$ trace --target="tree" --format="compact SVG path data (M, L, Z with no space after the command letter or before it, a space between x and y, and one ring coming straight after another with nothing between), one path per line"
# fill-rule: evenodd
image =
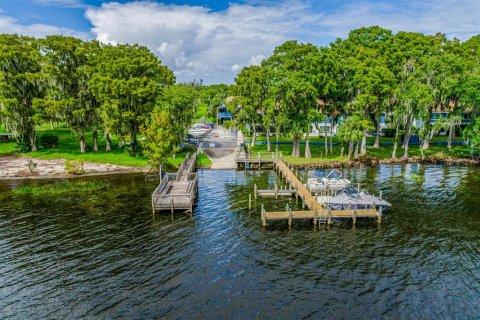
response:
M346 142L349 146L349 150L347 158L348 162L351 160L354 146L355 142L357 146L355 154L356 157L358 154L358 145L362 138L365 130L373 130L373 126L370 119L360 114L357 113L350 116L340 125L338 133L338 137L342 142Z
M149 161L152 166L156 168L161 164L164 163L173 150L175 141L174 129L172 125L169 113L157 105L150 114L146 122L142 128L142 132L145 138L146 139L141 141L144 154L149 157Z
M153 53L145 47L137 45L107 45L102 47L95 61L95 72L89 82L89 87L102 104L102 111L101 116L110 130L114 130L121 135L128 133L130 137L130 151L135 154L138 150L137 135L147 116L153 107L164 86L173 84L174 78L173 72L163 65Z
M408 62L404 67L404 77L401 84L401 87L398 92L398 99L400 106L403 119L403 123L405 128L405 132L403 144L404 152L403 158L407 160L408 156L409 141L414 120L421 114L423 108L428 107L431 103L431 97L429 94L429 87L424 83L420 79L415 72L415 66L413 62Z
M16 136L17 141L22 151L36 151L36 138L35 125L41 121L37 111L33 103L36 98L43 98L44 86L41 70L42 58L38 49L38 42L33 38L21 36L0 34L0 104L1 108Z
M234 121L237 126L244 126L248 125L252 127L253 133L251 145L254 146L256 142L257 130L257 126L262 124L262 120L261 113L265 113L268 90L266 72L265 68L261 66L252 66L243 68L235 79L235 84L232 89L234 96L232 103L234 108Z
M48 112L55 112L60 118L66 122L71 130L79 137L80 147L80 152L85 154L86 150L85 131L90 126L95 126L97 121L97 111L98 103L88 88L88 84L90 73L87 65L88 57L97 48L94 46L72 37L58 36L50 36L40 41L41 45L41 49L45 57L45 63L43 67L44 76L48 85L43 105ZM94 149L98 149L96 138L96 130L94 130Z
M466 140L470 142L470 157L473 158L474 154L474 149L480 147L480 118L476 117L478 118L473 119L471 123L463 132L464 136L465 136ZM479 154L479 159L480 157L480 152Z
M170 116L171 130L174 137L173 142L177 145L183 143L188 130L192 124L198 103L198 95L197 88L192 84L176 84L164 88L162 95L156 105L160 107Z
M270 70L271 78L271 83L270 90L275 102L279 104L279 111L285 115L285 118L289 119L286 129L293 137L293 141L292 156L300 157L300 137L306 133L306 144L308 144L311 118L312 113L310 109L318 110L318 96L317 73L320 60L319 57L319 49L311 44L302 44L295 41L288 41L275 49L273 55L261 64Z

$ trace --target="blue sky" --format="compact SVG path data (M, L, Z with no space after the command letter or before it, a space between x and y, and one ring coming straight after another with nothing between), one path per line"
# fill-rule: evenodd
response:
M174 71L180 81L202 79L207 83L231 83L236 73L245 65L257 64L271 53L274 47L289 39L312 42L317 45L327 45L337 37L346 37L349 31L362 26L377 25L396 31L402 30L429 33L443 32L451 38L456 37L465 40L480 32L480 0L474 0L381 0L364 0L360 1L346 0L256 0L234 1L204 0L167 0L163 1L143 0L132 1L122 0L112 1L89 0L0 0L0 33L16 33L40 37L52 34L70 35L86 39L97 39L106 43L137 43L147 46L166 64Z

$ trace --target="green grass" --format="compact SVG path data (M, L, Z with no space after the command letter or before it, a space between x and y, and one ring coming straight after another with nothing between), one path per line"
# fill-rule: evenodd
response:
M99 151L93 151L93 143L92 132L86 132L87 153L81 153L78 139L66 126L53 129L47 129L43 128L37 132L37 138L46 133L55 135L59 137L59 146L51 149L45 149L38 145L38 151L28 153L29 156L42 159L53 159L62 158L70 160L82 160L87 162L106 163L129 166L136 166L143 167L148 164L148 159L144 156L131 156L127 150L119 149L117 137L112 137L112 150L107 152L105 149L106 141L104 137L100 135L98 136Z
M16 146L17 146L15 142L10 142L6 143L4 142L0 142L0 156L10 155L16 151Z
M42 196L47 195L56 195L68 193L72 193L89 192L96 191L108 188L110 186L110 182L105 180L95 180L91 181L84 181L76 182L64 181L38 186L24 186L13 189L13 194L22 195Z
M44 134L52 134L59 137L59 143L58 147L50 149L45 149L38 145L38 151L26 153L30 157L42 159L57 159L61 158L69 160L82 160L86 162L101 163L105 163L128 166L144 167L148 165L148 157L141 155L133 156L129 154L127 148L123 149L118 149L118 140L116 136L112 137L112 150L107 152L105 149L106 142L105 138L99 133L98 139L99 151L93 151L93 143L92 132L88 131L86 133L87 153L81 153L78 138L68 128L64 126L51 129L45 125L40 128L37 132L37 138ZM173 168L177 168L183 161L187 152L181 152L168 158L168 165ZM10 142L8 143L0 143L0 156L14 153L16 150L16 142ZM208 160L203 159L204 162Z
M303 157L293 157L289 155L292 153L292 145L278 145L278 151L282 153L287 161L293 164L302 165L325 162L342 161L346 160L348 152L348 146L344 145L344 157L341 156L341 145L333 146L333 153L329 154L325 157L325 149L323 145L310 145L312 157L308 159ZM448 150L447 145L437 145L431 144L430 149L424 151L425 157L432 157L439 160L447 158L468 158L471 149L467 146L460 146L456 145L452 146L452 150ZM367 150L367 157L382 160L390 159L393 151L393 146L386 146L379 148L374 148L368 145ZM421 153L418 145L411 145L409 148L409 158L421 158ZM257 145L254 147L250 148L251 152L267 152L267 145ZM403 148L399 145L396 153L397 157L403 156ZM312 137L311 142L323 142L323 137ZM391 138L381 137L381 141L385 142L394 140ZM304 156L305 145L300 145L301 153ZM375 138L369 137L366 141L373 142ZM288 138L283 138L278 141L292 141ZM258 137L260 142L266 139L264 137ZM275 145L271 144L272 151L275 151ZM444 141L441 138L436 141ZM478 155L478 150L474 153ZM334 136L334 143L336 140ZM246 138L247 141L251 139ZM445 137L439 137L445 139Z
M210 168L212 164L211 160L210 160L206 154L202 153L200 153L199 155L198 153L196 165L199 167L206 168Z

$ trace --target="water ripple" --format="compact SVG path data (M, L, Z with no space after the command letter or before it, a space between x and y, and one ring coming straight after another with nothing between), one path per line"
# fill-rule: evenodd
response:
M372 193L381 192L394 205L384 216L383 225L359 224L354 228L347 224L339 227L314 229L311 223L296 221L290 230L284 222L271 223L267 230L261 227L259 210L262 202L267 210L283 210L287 202L296 209L301 205L293 199L259 199L253 202L253 208L248 210L248 197L255 183L261 188L272 187L277 178L271 171L200 171L199 197L193 215L152 215L149 196L156 184L144 182L143 177L132 175L111 177L113 188L101 194L45 199L12 195L8 190L21 184L36 184L32 181L0 183L0 319L79 318L242 318L288 319L295 318L474 318L480 314L480 245L480 169L464 167L421 166L413 164L345 169L347 177L362 184ZM309 174L320 176L323 171L310 171Z

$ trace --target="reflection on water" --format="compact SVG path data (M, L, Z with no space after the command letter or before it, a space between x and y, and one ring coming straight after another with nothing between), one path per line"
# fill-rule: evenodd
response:
M399 166L382 165L374 168L351 168L345 170L346 177L372 193L382 190L385 198L392 204L380 226L368 224L314 229L311 223L296 221L290 231L284 222L272 223L268 229L261 228L259 208L263 202L267 210L284 208L286 201L298 206L293 199L259 199L252 210L248 210L248 194L255 183L262 189L280 182L271 171L200 171L199 198L193 215L152 215L149 200L156 183L145 183L142 176L113 176L111 190L94 194L41 198L14 195L9 191L16 185L35 182L0 182L0 318L124 317L147 318L166 316L170 318L330 318L386 317L429 318L438 317L472 318L480 315L480 170L476 168L413 165ZM311 175L322 175L323 171L309 171Z

